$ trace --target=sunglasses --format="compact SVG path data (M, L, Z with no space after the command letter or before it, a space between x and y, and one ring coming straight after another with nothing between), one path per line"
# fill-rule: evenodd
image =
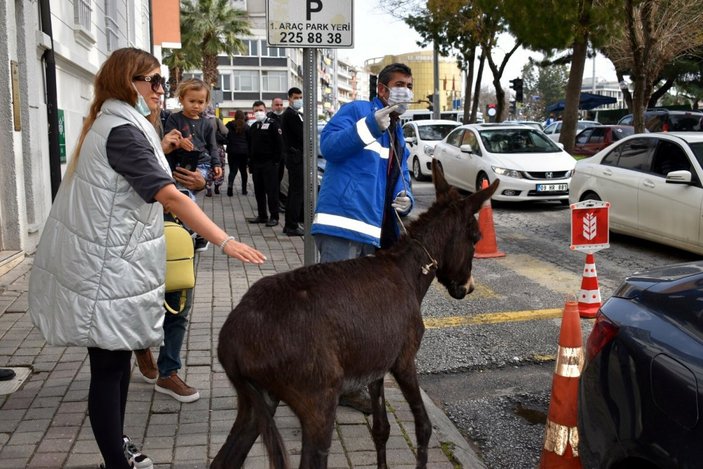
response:
M138 81L142 81L150 83L152 91L158 92L160 87L163 87L165 81L163 77L159 74L155 74L150 76L146 75L135 76L132 80Z

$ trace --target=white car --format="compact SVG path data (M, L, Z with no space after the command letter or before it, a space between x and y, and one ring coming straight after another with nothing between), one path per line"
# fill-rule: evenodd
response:
M703 134L696 132L672 132L668 133L651 133L631 135L615 143L591 157L577 162L572 182L570 198L571 203L592 199L610 202L609 225L611 231L649 240L697 253L703 255Z
M569 186L576 161L557 144L546 137L544 133L533 128L521 125L489 124L468 124L456 128L441 142L436 145L433 157L442 166L447 182L451 185L470 192L474 192L480 189L484 180L490 183L499 177L500 184L492 199L499 201L521 201L556 200L568 205Z
M412 169L412 173L415 179L419 181L431 177L431 168L432 154L435 144L440 141L452 130L461 124L458 122L450 120L419 120L417 121L409 121L403 125L403 131L406 144L410 154L408 161Z
M555 121L549 125L544 129L544 133L551 139L556 142L559 142L560 135L563 121ZM599 122L586 120L578 120L577 123L577 128L576 133L577 133L584 129L595 126L601 125Z

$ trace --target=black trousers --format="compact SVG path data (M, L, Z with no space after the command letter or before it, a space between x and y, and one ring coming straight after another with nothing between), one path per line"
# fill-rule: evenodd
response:
M229 172L228 175L228 187L232 187L234 182L235 176L239 170L242 186L242 191L246 191L248 177L247 166L248 154L236 154L232 153L228 155Z
M91 374L88 401L89 416L94 437L102 455L107 469L126 469L130 468L123 450L123 433L124 421L130 378L130 369L131 351L112 351L98 348L88 347Z
M304 181L303 161L297 162L293 162L289 159L286 163L289 181L288 190L288 196L286 205L285 222L285 227L291 229L296 229L299 223L303 223L303 211L304 195L303 191Z
M279 214L279 200L278 163L271 162L251 167L252 174L252 178L254 185L255 197L257 204L258 217L262 219L268 219L267 210L267 206L270 214L270 218L278 220Z

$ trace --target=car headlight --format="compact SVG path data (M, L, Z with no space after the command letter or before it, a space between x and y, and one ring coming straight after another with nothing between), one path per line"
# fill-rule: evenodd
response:
M510 169L492 166L492 170L498 175L503 176L514 178L521 178L523 177L521 172L517 170Z
M431 157L433 155L434 147L434 146L429 145L425 145L424 150L424 152L426 155Z
M564 178L569 178L573 176L574 172L574 170L570 170L566 172Z

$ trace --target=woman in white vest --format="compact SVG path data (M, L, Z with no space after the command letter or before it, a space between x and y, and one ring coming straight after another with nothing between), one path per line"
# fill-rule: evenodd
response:
M245 262L262 263L266 259L259 251L235 240L209 219L192 199L177 190L154 125L158 119L163 91L160 64L154 56L140 49L124 48L116 51L107 59L96 76L93 100L75 151L45 225L32 268L29 290L30 315L50 345L88 347L91 374L88 407L92 429L107 468L150 468L153 464L123 434L124 420L130 374L131 351L160 345L163 339L165 262L165 245L163 235L163 211L171 212L208 241L220 247L225 254Z

